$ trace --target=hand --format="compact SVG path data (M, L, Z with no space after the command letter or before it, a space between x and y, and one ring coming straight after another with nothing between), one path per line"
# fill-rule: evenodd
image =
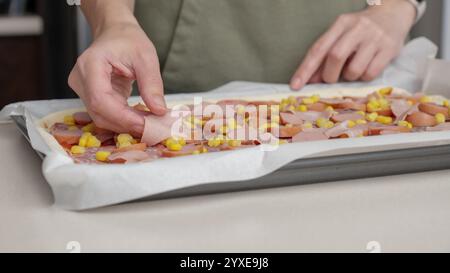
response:
M97 34L93 43L78 59L69 77L69 85L79 96L85 104L89 113L96 125L102 128L121 133L130 132L138 135L143 132L144 120L143 115L128 106L127 99L131 94L133 81L137 80L140 94L147 107L155 114L162 115L166 112L166 106L163 94L163 85L160 72L159 63L155 48L144 32L137 23L131 23L127 22L108 26Z
M300 90L305 84L321 82L335 83L342 77L349 82L358 80L369 81L375 79L394 58L399 54L408 33L413 24L416 15L415 8L405 0L385 0L381 6L374 6L360 12L344 14L339 17L326 33L321 36L313 45L308 52L302 63L293 76L290 85L293 90Z

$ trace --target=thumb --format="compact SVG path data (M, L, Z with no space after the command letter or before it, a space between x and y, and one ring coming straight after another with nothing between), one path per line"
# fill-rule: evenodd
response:
M140 94L144 102L151 112L157 115L163 115L166 113L167 109L166 103L164 97L164 91L162 79L160 71L159 64L158 60L155 53L155 56L138 60L135 66L135 70L137 82Z

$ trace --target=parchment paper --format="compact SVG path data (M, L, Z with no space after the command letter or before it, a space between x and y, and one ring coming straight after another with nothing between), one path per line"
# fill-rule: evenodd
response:
M57 145L55 140L46 138L39 126L40 120L48 114L68 109L82 107L80 100L52 100L17 103L5 107L0 113L0 122L8 122L10 115L24 115L27 121L27 127L33 148L47 155L42 166L43 174L53 190L56 206L72 210L81 210L110 205L143 198L173 190L197 185L246 180L264 176L297 159L312 157L414 147L446 144L450 143L450 132L434 132L379 136L351 139L342 139L283 145L272 151L258 147L228 152L210 153L194 156L157 160L152 162L123 165L96 165L74 164L71 158L62 151L50 146ZM423 79L427 79L428 87L433 88L433 74L442 73L442 69L434 69L432 57L436 54L437 48L426 39L420 38L412 41L405 47L399 58L394 61L379 78L370 83L353 83L330 85L319 84L307 86L302 92L308 93L327 88L339 89L358 88L370 86L396 86L412 91L421 91ZM213 100L228 97L228 98L276 95L288 95L290 91L287 85L240 82L233 82L210 92L198 94L205 100ZM169 102L192 101L192 93L166 96ZM450 84L439 84L441 90L445 90ZM130 103L139 102L140 98L131 98ZM438 63L445 66L447 71L450 66L448 63Z

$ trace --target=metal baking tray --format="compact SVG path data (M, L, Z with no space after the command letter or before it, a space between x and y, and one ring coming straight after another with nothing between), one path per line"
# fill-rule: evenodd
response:
M272 173L262 177L255 179L234 182L205 184L176 190L152 196L144 200L155 200L208 194L261 189L317 183L353 179L394 175L409 173L429 171L446 169L450 169L450 145L433 146L353 154L302 159L296 160ZM13 116L12 118L23 135L29 141L24 117L20 116ZM44 155L38 152L40 157L44 159Z

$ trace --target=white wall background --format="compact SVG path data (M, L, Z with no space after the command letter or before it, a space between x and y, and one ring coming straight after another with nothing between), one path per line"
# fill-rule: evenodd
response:
M450 0L443 0L443 7L442 38L442 43L441 47L442 51L442 58L448 60L450 60Z

